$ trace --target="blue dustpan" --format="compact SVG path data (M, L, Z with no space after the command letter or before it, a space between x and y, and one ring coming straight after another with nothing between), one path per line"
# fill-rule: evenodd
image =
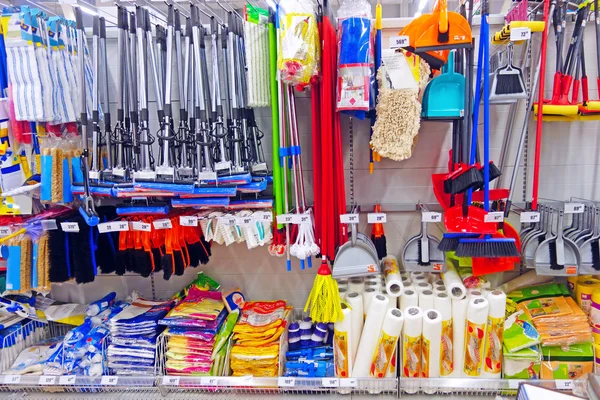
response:
M442 74L430 81L425 90L422 103L422 113L421 117L425 119L458 119L463 118L464 114L465 94L465 76L455 72L454 61L455 52L450 52L448 59L442 70Z

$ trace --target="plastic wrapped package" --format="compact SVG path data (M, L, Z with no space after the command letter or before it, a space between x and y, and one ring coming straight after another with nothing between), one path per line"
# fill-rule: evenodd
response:
M558 346L542 346L541 379L563 379L574 380L593 372L594 368L594 353L593 344L589 343L582 343L569 346L565 348Z
M312 77L317 75L320 56L319 34L317 25L315 3L309 0L284 0L279 3L279 35L278 60L277 64L280 76L284 83L303 86L309 84Z
M374 61L374 47L372 31L372 18L371 5L366 0L344 0L338 11L338 70L337 93L337 110L368 111L370 102L370 79Z

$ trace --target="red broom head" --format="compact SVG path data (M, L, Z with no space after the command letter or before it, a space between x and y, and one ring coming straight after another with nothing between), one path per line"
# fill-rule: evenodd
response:
M329 268L327 260L325 256L322 257L322 262L318 270L318 275L327 276L327 275L331 275L331 269Z

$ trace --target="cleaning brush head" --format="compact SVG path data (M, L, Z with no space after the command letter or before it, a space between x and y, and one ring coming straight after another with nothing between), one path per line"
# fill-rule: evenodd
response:
M175 263L173 254L164 254L161 258L161 262L160 262L163 272L163 276L165 280L169 280L173 273Z
M486 235L481 238L461 238L456 249L456 255L459 257L483 257L490 258L513 257L519 257L520 255L516 246L515 239L509 238L493 238Z
M418 265L423 266L427 266L431 265L431 262L423 262L422 253L422 244L421 240L418 240L417 242L418 254ZM428 259L430 259L431 252L430 251L430 247L428 247L428 255L429 255Z
M556 242L555 240L551 240L548 244L549 253L550 259L550 269L555 270L561 270L565 268L565 266L557 263L556 250L557 250L556 246Z
M591 243L592 261L592 267L596 270L600 271L600 244L598 240L595 240L595 241Z
M444 191L447 193L454 194L463 193L469 189L483 185L483 177L479 170L474 166L467 166L466 168L462 168L449 176L444 182Z
M195 243L187 243L187 247L189 255L190 261L190 266L195 267L199 266L200 262L201 256L204 251L200 242L199 241Z
M174 250L173 252L174 266L174 271L175 275L180 276L184 275L185 266L186 268L182 251L178 250Z
M154 260L155 272L162 270L161 260L162 256L160 248L154 248L154 246L151 250L153 259Z
M456 251L459 244L459 240L463 238L475 238L479 236L479 234L465 233L444 233L442 238L438 246L438 250L445 252Z

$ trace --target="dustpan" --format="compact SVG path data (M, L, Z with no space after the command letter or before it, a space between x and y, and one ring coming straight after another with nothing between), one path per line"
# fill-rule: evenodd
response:
M428 234L427 229L427 222L421 221L421 232L408 240L404 247L402 258L405 270L410 271L435 272L445 272L445 253L439 250L438 247L440 242L438 238Z
M498 68L495 72L490 95L490 102L501 102L511 100L524 99L528 97L521 69L512 64L513 54L513 45L509 43L507 51L508 57L506 66ZM503 80L510 80L513 79L513 85L509 85L503 84Z
M577 275L578 268L581 262L581 258L578 246L571 240L563 235L563 225L564 211L559 209L558 213L556 233L550 232L546 239L540 243L535 252L535 264L536 272L540 275L547 275L562 276Z
M427 119L458 119L464 117L465 91L465 77L454 70L454 52L451 52L447 62L443 69L443 73L429 82L426 88L423 98L423 103L422 118Z
M363 276L380 273L379 261L377 255L376 248L368 236L357 231L355 224L351 224L351 237L349 241L345 243L338 249L333 265L332 275L334 279L355 276Z
M457 12L449 12L447 8L447 0L438 0L433 8L434 12L428 15L415 29L414 34L415 38L414 43L415 51L418 53L436 50L441 50L442 48L453 49L469 47L472 41L472 35L470 26L467 20Z

